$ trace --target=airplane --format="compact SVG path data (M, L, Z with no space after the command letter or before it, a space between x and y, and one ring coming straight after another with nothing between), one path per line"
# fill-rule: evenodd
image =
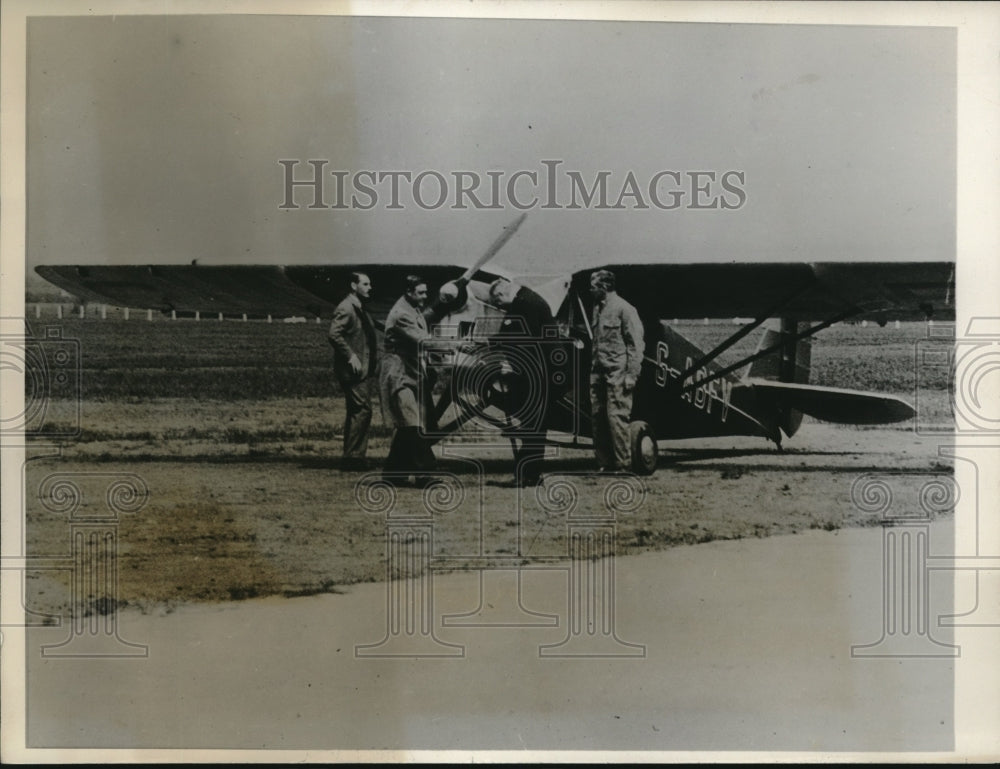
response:
M634 394L630 428L632 471L643 476L655 472L660 442L689 438L743 435L764 437L779 448L799 430L804 414L833 423L872 425L903 421L915 415L909 403L890 395L810 384L810 339L821 330L850 318L873 320L884 325L890 311L894 319L954 319L955 262L671 263L593 264L569 274L548 278L516 276L486 265L521 225L524 215L502 233L472 267L395 263L315 266L207 265L37 266L36 273L84 301L176 313L263 318L328 317L348 289L351 270L368 273L378 294L368 307L375 318L383 318L402 292L406 274L420 274L437 293L442 315L422 353L437 385L423 394L429 412L427 434L434 443L475 425L507 430L518 417L505 407L503 373L488 341L502 313L489 303L489 283L499 277L531 286L548 302L558 323L550 339L522 339L521 344L541 348L546 370L538 372L551 399L546 414L547 443L565 447L590 449L589 359L591 342L589 276L596 268L614 271L619 294L638 309L645 332L644 361ZM667 319L752 318L708 352L702 351L669 323ZM719 357L758 328L763 331L755 351L723 366Z

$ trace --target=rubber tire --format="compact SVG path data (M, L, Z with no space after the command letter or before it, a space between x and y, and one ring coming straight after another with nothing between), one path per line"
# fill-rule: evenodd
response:
M658 453L656 439L650 426L644 421L632 421L629 426L632 471L639 475L650 475L656 470Z

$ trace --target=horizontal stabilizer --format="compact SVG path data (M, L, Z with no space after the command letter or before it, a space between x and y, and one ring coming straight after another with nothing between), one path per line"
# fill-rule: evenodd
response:
M795 409L823 421L846 424L880 424L904 421L916 414L914 408L898 397L882 394L804 384L798 384L754 379L747 382L759 396L772 397L780 402L783 407Z

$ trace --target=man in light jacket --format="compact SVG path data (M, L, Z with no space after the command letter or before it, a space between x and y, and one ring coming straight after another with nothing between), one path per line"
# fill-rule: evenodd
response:
M593 440L596 457L601 471L630 471L629 423L631 415L633 392L641 371L644 347L643 328L637 310L617 294L614 274L607 270L597 270L591 276L591 295L594 301L592 329L593 345L591 364L591 395Z
M420 356L420 343L429 338L428 321L433 322L441 313L440 307L425 308L429 289L426 282L418 276L409 275L406 279L406 290L390 310L385 323L384 353L380 378L382 402L391 415L394 431L382 478L388 483L404 486L412 475L417 486L425 486L437 480L430 473L435 468L436 460L429 441L421 431L426 415L426 407L422 400L421 386L429 387L426 370Z

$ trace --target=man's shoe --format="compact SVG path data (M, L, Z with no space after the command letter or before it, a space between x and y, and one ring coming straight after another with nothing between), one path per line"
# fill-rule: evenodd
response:
M349 457L341 459L340 470L349 472L354 471L363 471L371 469L371 464L368 459L361 457Z
M425 489L436 483L442 483L444 482L442 478L434 476L417 476L414 480L414 486L418 488Z
M411 486L409 477L397 472L382 473L378 478L378 482L398 488Z

